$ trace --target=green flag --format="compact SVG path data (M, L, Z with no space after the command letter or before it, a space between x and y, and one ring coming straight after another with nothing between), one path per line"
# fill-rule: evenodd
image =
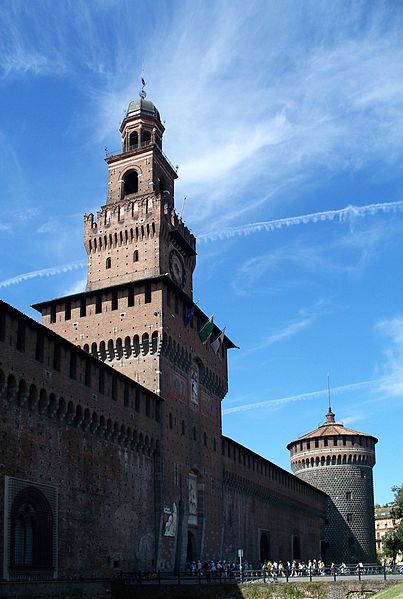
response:
M213 331L213 315L212 315L203 326L199 332L198 333L199 337L203 344L207 342L211 335Z

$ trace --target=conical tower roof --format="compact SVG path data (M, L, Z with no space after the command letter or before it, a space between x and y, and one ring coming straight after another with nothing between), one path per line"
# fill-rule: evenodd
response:
M321 425L312 431L299 437L287 445L288 450L294 443L313 438L340 436L347 436L372 437L377 444L378 439L371 435L345 427L342 423L337 423L335 419L335 415L332 411L330 406L326 416L326 421Z

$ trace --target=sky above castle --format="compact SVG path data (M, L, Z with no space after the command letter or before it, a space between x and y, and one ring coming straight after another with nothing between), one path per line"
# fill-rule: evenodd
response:
M0 145L1 243L0 297L34 318L39 317L29 304L85 289L86 274L82 216L105 203L107 183L104 146L113 151L120 147L119 125L130 100L137 98L142 67L149 99L156 104L165 123L164 151L178 170L175 204L198 239L198 265L195 276L195 300L241 348L230 352L230 390L223 403L223 432L289 470L288 442L321 424L327 409L327 377L329 372L332 407L339 422L379 438L375 476L375 500L380 503L392 500L391 485L402 483L399 459L402 431L403 359L403 296L402 292L403 218L403 5L393 2L294 2L132 1L14 2L0 6Z

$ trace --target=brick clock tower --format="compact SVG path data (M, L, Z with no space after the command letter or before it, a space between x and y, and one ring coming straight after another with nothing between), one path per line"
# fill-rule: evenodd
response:
M88 257L87 291L34 305L42 314L43 324L162 397L165 402L161 433L161 452L155 463L156 494L154 498L157 527L156 558L159 567L171 568L206 553L207 546L214 557L220 554L221 534L222 470L218 453L221 447L221 402L227 391L227 350L235 346L226 336L218 354L199 340L198 332L207 320L207 315L195 306L193 320L185 327L184 317L193 306L193 273L196 263L196 240L174 209L174 182L178 174L162 151L164 128L158 111L142 91L139 99L130 103L120 128L122 143L121 151L107 156L108 182L106 202L96 216L92 214L84 216L84 242ZM127 397L127 402L133 402L133 419L136 420L136 399ZM221 333L214 327L213 338Z

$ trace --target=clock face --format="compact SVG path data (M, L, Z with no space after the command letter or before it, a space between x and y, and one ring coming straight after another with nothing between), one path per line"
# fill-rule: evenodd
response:
M182 288L184 287L186 280L186 275L183 260L180 254L174 249L169 253L169 267L170 273L173 279L178 286Z

